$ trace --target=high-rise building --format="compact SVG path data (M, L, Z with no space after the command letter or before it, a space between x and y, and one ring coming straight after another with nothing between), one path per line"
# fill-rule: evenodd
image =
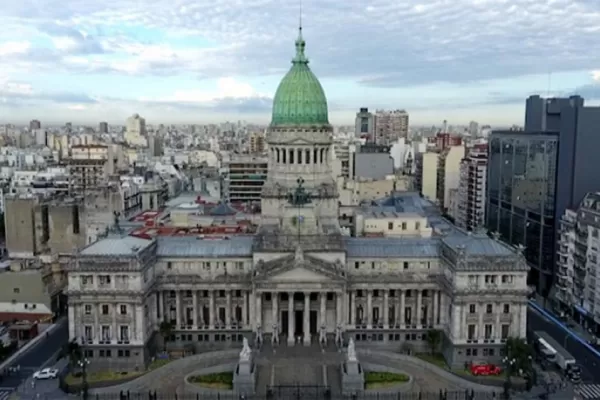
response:
M260 202L263 186L267 177L268 165L268 161L266 157L233 154L223 160L224 172L223 197L227 202L236 203Z
M415 190L421 194L424 197L434 202L436 201L438 191L437 184L438 182L437 175L439 151L428 151L426 152L417 152L415 155L415 179L414 184Z
M436 179L437 179L436 189L437 189L436 197L442 211L447 213L451 202L451 191L458 189L460 181L460 164L465 154L465 147L461 145L457 146L450 146L441 150L437 159L438 163Z
M255 154L260 154L266 152L266 144L265 137L264 133L260 132L255 132L250 135L249 140L249 147L250 153Z
M100 122L99 125L99 133L108 133L108 123L106 122Z
M557 251L558 255L553 299L556 301L557 309L575 316L577 320L585 321L590 328L594 329L596 335L600 335L600 280L595 279L600 273L600 266L598 262L598 249L600 245L600 192L586 194L579 207L572 209L567 209L560 221L559 236Z
M359 112L356 114L355 123L355 136L366 139L369 141L374 142L375 140L375 117L373 113L369 112L368 108L360 108Z
M542 132L506 131L495 131L490 135L486 205L486 229L499 233L501 239L513 245L525 245L525 256L532 268L530 274L530 284L536 284L540 293L548 293L551 283L555 244L555 203L558 148L558 134Z
M139 116L139 114L135 114L126 119L126 131L124 136L127 143L135 145L147 145L146 134L146 124L145 119Z
M486 142L485 144L477 144L470 148L465 158L461 161L460 168L460 182L458 186L457 199L457 214L455 217L455 221L458 226L469 231L475 231L484 226L485 220L485 204L486 188L488 153L488 146Z
M397 141L400 138L408 138L409 118L409 114L404 110L395 110L391 111L383 110L377 110L375 117L375 141L377 144L390 145Z
M41 122L38 120L32 120L31 122L30 120L29 130L31 131L39 129L41 129Z

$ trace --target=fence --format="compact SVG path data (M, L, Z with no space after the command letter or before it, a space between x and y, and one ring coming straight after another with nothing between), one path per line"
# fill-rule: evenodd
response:
M109 393L89 395L86 400L271 400L316 400L320 399L327 400L497 400L502 400L503 396L499 393L464 391L456 391L408 393L401 392L391 393L373 393L365 392L354 395L333 395L320 391L309 390L296 392L274 392L269 395L241 395L234 393L181 394L152 392L144 393L123 392L119 393ZM35 396L35 400L60 400L51 396ZM59 399L64 400L64 396Z

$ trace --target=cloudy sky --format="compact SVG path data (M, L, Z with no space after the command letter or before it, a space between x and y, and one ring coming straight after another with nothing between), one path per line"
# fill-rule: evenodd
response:
M299 17L299 2L295 0L0 0L0 123L20 123L36 118L45 123L122 123L127 116L138 112L151 123L195 123L241 120L267 122L276 86L291 64ZM591 105L600 95L600 0L303 0L304 34L312 69L321 80L329 100L331 122L351 124L358 107L408 109L414 124L434 124L446 119L451 123L463 123L474 120L495 125L522 124L525 97L533 93L556 95L583 94Z

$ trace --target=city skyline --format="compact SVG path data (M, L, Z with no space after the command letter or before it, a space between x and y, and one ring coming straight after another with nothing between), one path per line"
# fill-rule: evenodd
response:
M66 121L89 124L104 121L122 124L127 116L138 112L151 123L208 123L234 119L267 124L270 118L271 104L277 85L290 66L299 20L299 4L264 0L252 6L238 2L153 1L151 5L138 1L119 1L87 4L69 0L64 1L48 0L42 6L30 0L4 6L0 13L6 27L0 36L0 122L22 123L34 118L50 124ZM593 2L584 0L510 1L462 0L429 2L378 0L367 2L303 1L303 28L311 67L320 80L328 97L331 123L351 124L359 107L408 110L414 124L438 124L446 118L451 124L463 124L471 120L498 125L522 124L525 98L532 93L554 96L581 95L592 105L600 98L600 67L594 57L600 45L595 37L600 12Z

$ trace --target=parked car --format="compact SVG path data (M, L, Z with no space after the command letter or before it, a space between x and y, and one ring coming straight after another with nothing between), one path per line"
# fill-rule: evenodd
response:
M480 364L472 364L470 369L471 374L475 376L482 376L499 375L501 372L501 368L493 364L482 363Z
M52 379L56 379L58 375L58 370L56 369L47 368L37 371L33 374L33 378L39 380Z

